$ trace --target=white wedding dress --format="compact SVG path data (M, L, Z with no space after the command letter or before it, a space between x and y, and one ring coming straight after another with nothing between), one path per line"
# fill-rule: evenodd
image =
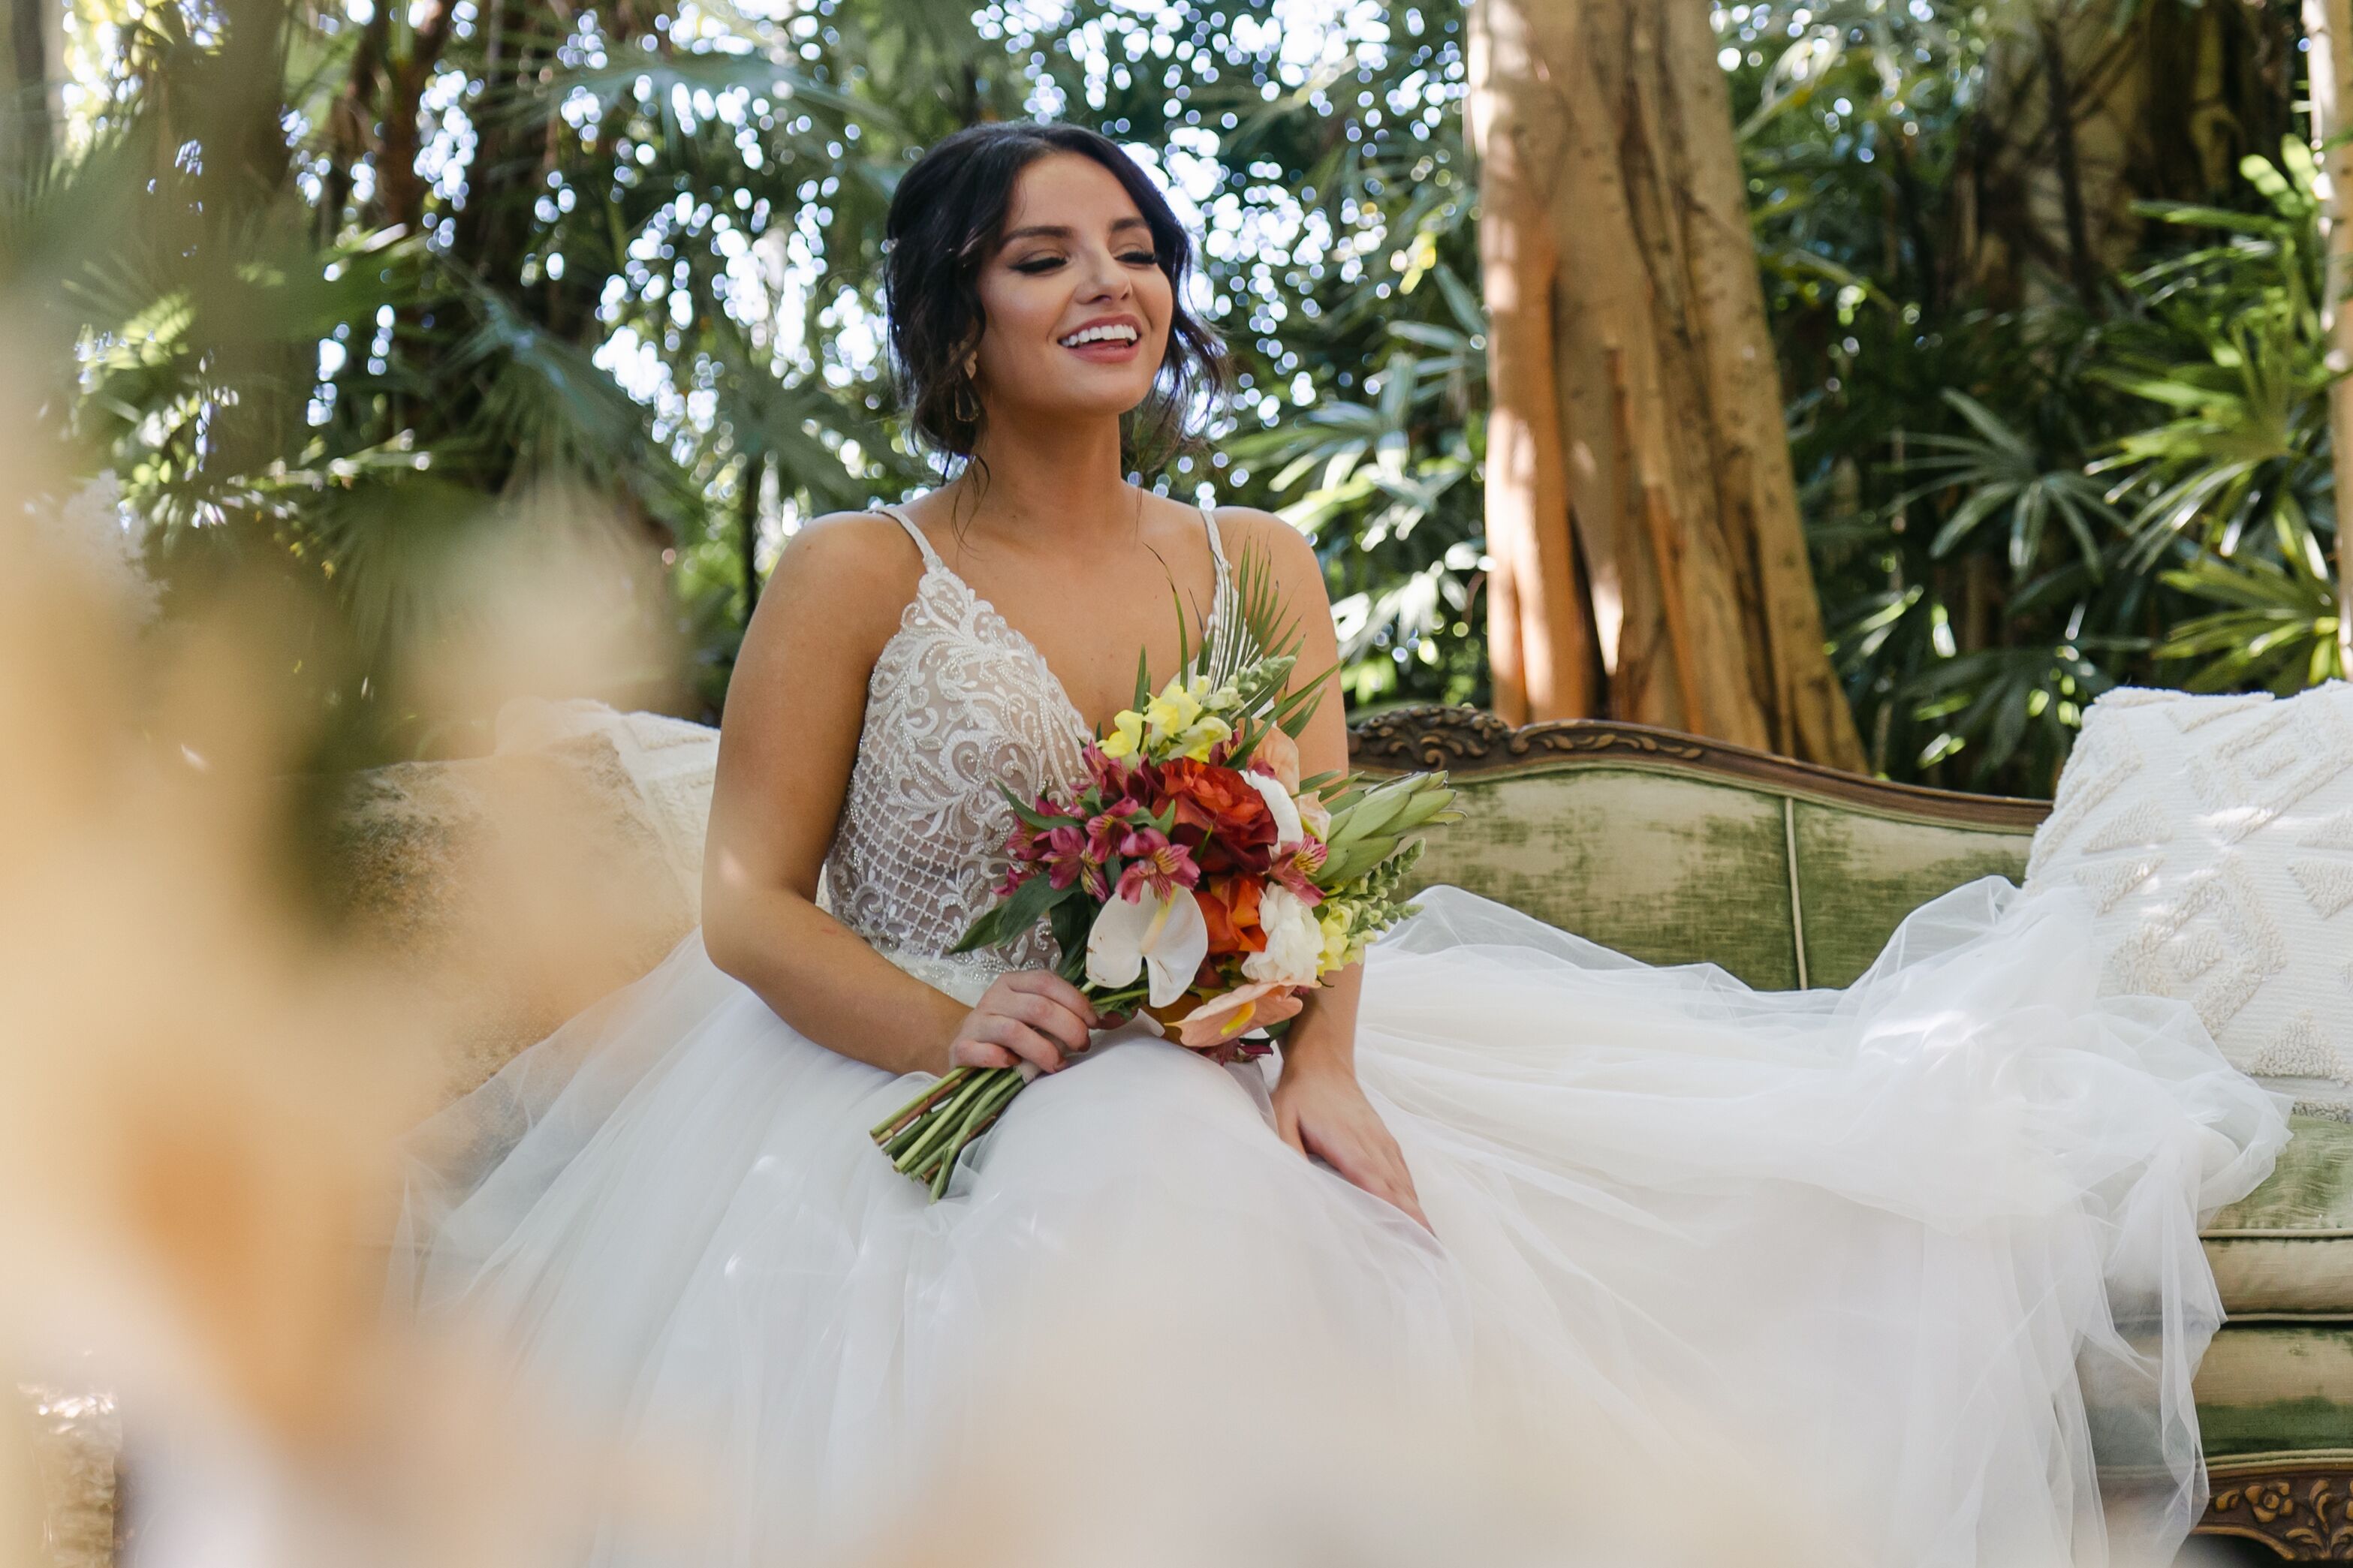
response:
M1376 1414L1457 1396L1525 1451L1565 1426L1587 1451L1641 1456L1650 1491L1596 1501L1672 1515L1708 1497L1773 1497L1835 1538L1826 1563L2006 1567L2162 1559L2204 1501L2189 1374L2221 1314L2196 1237L2200 1215L2251 1190L2286 1137L2281 1104L2226 1063L2187 1006L2096 997L2085 904L1983 880L1913 914L1867 975L1843 992L1756 993L1713 967L1649 968L1462 891L1440 887L1367 957L1356 1053L1362 1084L1406 1152L1434 1234L1288 1149L1270 1126L1271 1063L1224 1068L1125 1030L1023 1094L934 1205L875 1150L867 1130L918 1087L800 1037L688 938L652 973L555 1032L426 1131L408 1207L404 1300L496 1332L524 1381L630 1447L685 1454L714 1501L698 1524L602 1522L587 1550L597 1563L847 1563L945 1466L990 1451L1014 1373L1068 1337L1156 1366L1200 1408L1282 1422L1282 1366L1334 1368ZM1046 950L942 957L990 898L1009 821L996 782L1027 792L1078 783L1084 725L1042 659L907 526L926 570L871 679L861 742L826 879L834 913L905 969L962 999ZM1096 1434L1062 1425L1041 1479L1086 1459ZM1239 1432L1233 1473L1302 1467ZM1221 551L1215 616L1232 613Z

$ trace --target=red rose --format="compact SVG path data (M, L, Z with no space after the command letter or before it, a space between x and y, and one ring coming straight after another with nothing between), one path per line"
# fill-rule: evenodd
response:
M1157 783L1164 801L1175 807L1175 823L1171 837L1192 851L1194 859L1207 874L1238 870L1263 873L1277 834L1276 824L1261 795L1233 769L1179 759L1160 764Z

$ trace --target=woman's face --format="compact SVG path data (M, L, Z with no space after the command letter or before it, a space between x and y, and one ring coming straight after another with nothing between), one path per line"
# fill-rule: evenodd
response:
M1148 395L1165 353L1173 299L1169 279L1160 268L1150 229L1124 188L1108 169L1081 154L1057 153L1034 160L1019 174L999 246L983 266L977 287L987 323L976 353L979 395L996 416L1117 416L1139 405Z

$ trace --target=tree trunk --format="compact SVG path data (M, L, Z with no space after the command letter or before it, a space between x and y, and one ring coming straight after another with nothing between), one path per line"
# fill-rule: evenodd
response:
M2058 182L2071 281L2086 308L2096 308L2103 269L2093 249L2070 79L2059 26L2048 21L2040 29L2042 66L2054 155L2053 169Z
M1767 328L1728 100L1705 7L1691 0L1474 0L1470 26L1470 131L1482 164L1482 265L1492 320L1487 520L1494 571L1489 616L1497 710L1514 719L1600 714L1686 730L1850 769L1863 765L1859 735L1828 657L1790 471L1778 375Z
M761 584L757 560L760 530L761 497L765 465L762 455L748 452L743 459L738 498L738 549L743 594L743 625L747 631L760 598Z
M2347 293L2353 289L2353 142L2347 142L2348 90L2353 90L2353 4L2346 0L2304 0L2304 22L2307 38L2312 137L2327 181L2322 212L2327 258L2323 322L2331 346L2329 363L2337 374L2329 390L2330 426L2336 483L2339 672L2353 679L2353 311L2345 309Z
M52 139L48 31L46 22L49 6L41 0L9 0L9 50L18 109L6 131L11 145L5 150L19 168L39 169L49 161Z
M2234 184L2239 158L2251 151L2273 158L2287 126L2278 110L2289 99L2293 40L2265 6L2147 5L2138 0L2034 0L2015 7L2016 22L1987 53L1983 95L1955 183L1961 281L1999 310L2040 303L2069 292L2093 303L2098 283L2131 256L2143 224L2132 208L2136 199L2212 200Z
M376 5L355 45L345 85L328 114L327 136L329 165L324 177L324 194L320 205L320 231L322 244L332 244L341 233L353 188L353 169L368 152L377 149L376 119L382 77L389 60L391 6Z
M1523 16L1515 6L1473 8L1470 46L1472 136L1481 160L1480 259L1489 321L1489 378L1492 400L1486 454L1485 523L1493 567L1488 579L1489 647L1493 709L1510 721L1599 712L1595 627L1577 583L1565 446L1560 437L1553 338L1556 283L1561 268L1551 218L1561 153L1558 124L1523 115L1515 95L1491 90L1492 83L1534 79L1542 69Z
M377 171L377 201L383 223L416 232L422 222L427 186L417 165L421 148L419 115L422 99L451 33L457 6L454 0L433 0L412 28L406 58L390 61ZM478 128L477 167L485 133ZM375 36L364 36L363 47Z

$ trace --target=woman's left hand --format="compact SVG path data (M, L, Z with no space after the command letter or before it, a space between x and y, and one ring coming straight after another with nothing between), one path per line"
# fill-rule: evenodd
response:
M1271 1098L1277 1131L1299 1152L1323 1158L1347 1181L1395 1206L1429 1229L1408 1167L1397 1142L1366 1098L1349 1066L1300 1058L1286 1060Z

